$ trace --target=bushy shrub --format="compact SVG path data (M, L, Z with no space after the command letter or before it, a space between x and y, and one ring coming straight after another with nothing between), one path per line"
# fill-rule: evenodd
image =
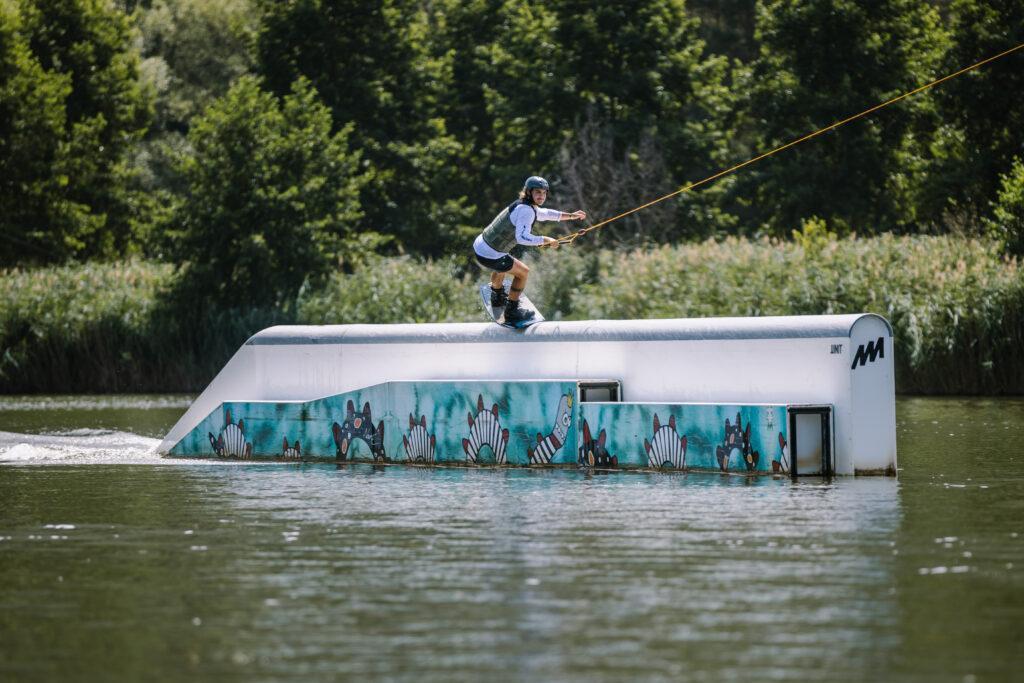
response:
M354 226L361 214L357 195L366 178L358 169L359 155L348 150L349 126L333 133L331 115L307 81L296 81L291 94L279 99L262 89L259 80L244 77L194 121L188 137L194 152L183 159L181 168L187 187L175 236L174 260L183 264L183 277L178 280L176 297L194 309L204 302L216 309L286 307L306 281L318 283L352 251L362 256L368 235L355 233Z
M591 317L587 311L574 311L575 292L585 285L595 282L599 276L600 266L599 252L591 250L583 250L572 247L563 247L556 250L539 250L533 258L527 258L527 262L531 270L526 289L527 295L549 320L578 317Z
M140 261L104 264L96 263L26 270L0 270L0 341L0 392L100 393L154 391L200 391L249 335L267 326L293 321L288 314L276 309L258 308L209 310L183 316L163 306L161 293L173 286L174 274L171 265Z
M0 270L0 289L6 293L0 300L0 391L100 392L132 389L134 381L151 368L152 355L148 349L147 328L160 290L169 280L172 268L166 265L130 261L111 265L90 264L26 270Z
M736 239L627 253L605 252L601 254L601 271L596 281L574 292L572 305L573 317L625 318L784 315L873 312L883 315L894 325L898 388L907 392L1021 393L1024 389L1024 361L1019 353L1024 337L1024 275L1016 261L1003 259L996 242L949 237L883 237L815 240L811 248L774 240L749 241Z
M1024 164L1020 159L1016 159L1010 171L1002 177L1001 188L993 205L993 216L988 222L989 233L1003 244L1008 253L1018 256L1024 255Z
M633 252L585 251L574 248L545 251L532 259L529 293L549 319L747 316L872 312L885 316L894 325L897 391L916 393L1023 393L1024 380L1024 273L1015 259L1003 257L998 242L948 237L836 238L820 230L805 243L732 239ZM199 391L248 336L269 325L294 322L318 324L485 321L477 289L484 275L460 258L424 262L408 257L371 257L349 274L336 273L321 287L306 287L293 310L258 307L224 308L180 316L157 304L160 292L173 285L170 266L141 262L0 271L0 325L0 391Z
M452 258L435 261L421 261L406 257L382 258L371 258L350 275L335 274L324 287L301 295L297 311L299 322L311 324L483 321L484 314L475 282L471 276L459 273L463 259Z

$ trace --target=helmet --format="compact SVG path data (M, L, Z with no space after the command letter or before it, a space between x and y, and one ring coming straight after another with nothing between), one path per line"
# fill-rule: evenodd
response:
M546 191L549 191L549 184L545 179L539 176L531 176L525 181L524 190L529 191L533 189L542 189Z

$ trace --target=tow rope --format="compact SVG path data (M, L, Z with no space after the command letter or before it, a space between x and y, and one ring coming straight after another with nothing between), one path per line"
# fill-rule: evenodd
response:
M555 241L560 245L571 245L580 237L622 218L678 195L692 190L775 154L868 115L885 107L1001 58L1023 48L1024 42L1010 49L990 57L886 101L847 118L838 121L748 160L716 173L704 179L687 185L670 193L608 219L561 237Z

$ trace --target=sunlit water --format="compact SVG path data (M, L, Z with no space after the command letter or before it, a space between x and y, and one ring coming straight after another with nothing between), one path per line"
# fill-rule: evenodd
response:
M633 680L998 681L1024 679L1024 401L901 399L898 403L900 477L800 481L715 475L589 474L585 472L238 463L166 459L155 454L158 438L186 408L186 397L0 398L0 680L177 680L614 681Z

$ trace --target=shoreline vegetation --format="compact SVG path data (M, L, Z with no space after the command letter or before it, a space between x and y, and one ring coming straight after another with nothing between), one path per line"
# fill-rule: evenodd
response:
M905 394L1020 395L1024 382L1024 275L1016 258L1004 256L1000 244L990 240L952 236L891 236L838 238L811 225L790 240L734 238L631 250L563 249L533 258L530 295L549 319L605 319L792 315L873 312L886 317L894 327L897 392ZM237 307L188 310L168 296L184 272L168 264L142 260L0 270L0 286L8 295L0 299L0 393L88 393L199 392L250 335L272 324L318 324L483 321L475 285L483 276L466 258L380 257L369 259L347 274L336 273L319 286L304 286L295 299L269 309L241 301Z
M1019 135L1024 119L1024 2L1013 0L850 3L844 0L646 0L610 4L559 2L175 0L137 2L2 0L0 9L0 393L197 392L252 333L276 323L368 323L484 320L475 287L484 277L469 257L470 243L534 173L550 181L549 207L615 218L568 249L531 255L530 296L549 319L693 317L878 312L894 324L897 391L921 394L1023 394L1024 159Z

